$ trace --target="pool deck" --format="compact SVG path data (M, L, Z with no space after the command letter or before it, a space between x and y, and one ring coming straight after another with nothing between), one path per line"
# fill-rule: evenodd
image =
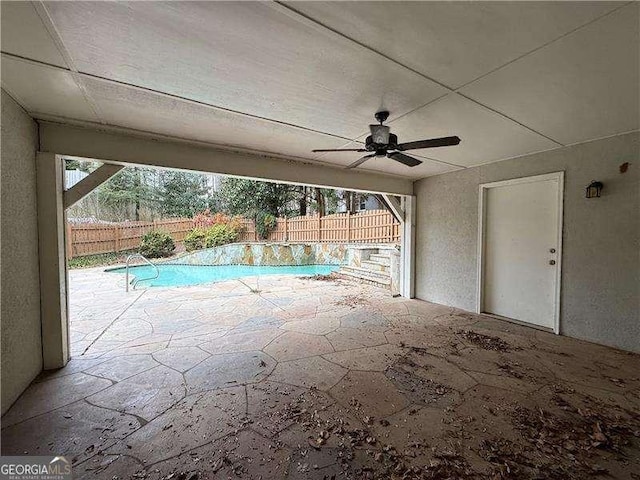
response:
M427 302L391 297L387 290L346 280L326 281L287 276L251 277L203 286L146 289L125 292L123 277L96 268L70 271L71 342L73 357L66 368L41 374L2 419L2 455L65 455L73 461L74 478L194 480L226 478L258 479L389 478L601 478L639 478L640 464L640 356Z

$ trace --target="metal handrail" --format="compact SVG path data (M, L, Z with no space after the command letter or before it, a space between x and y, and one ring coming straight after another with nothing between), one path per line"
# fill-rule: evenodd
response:
M130 260L136 257L139 257L154 268L156 272L155 276L146 278L141 278L135 277L135 280L133 284L133 290L140 281L146 280L150 280L158 278L160 272L157 266L145 257L139 253L135 253L128 256L126 260L125 272L126 290L128 293L129 289L129 266Z

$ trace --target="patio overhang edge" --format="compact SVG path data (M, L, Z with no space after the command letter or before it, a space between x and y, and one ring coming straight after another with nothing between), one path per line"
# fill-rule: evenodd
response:
M40 143L39 150L65 156L86 158L116 164L133 164L220 174L259 180L266 180L320 187L329 187L384 194L413 195L413 180L406 178L327 166L315 163L217 148L204 144L150 135L145 136L106 129L81 127L39 120Z

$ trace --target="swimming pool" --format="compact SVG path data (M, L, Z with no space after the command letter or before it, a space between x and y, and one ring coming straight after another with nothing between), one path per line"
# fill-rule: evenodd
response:
M136 287L159 287L196 285L234 279L249 276L276 275L295 275L302 276L325 275L339 269L340 265L312 265L276 266L225 265L215 266L192 265L157 264L159 275L156 279L138 281ZM130 277L134 276L141 279L152 277L156 274L155 269L147 265L133 266L129 268ZM111 273L125 274L125 267L106 270ZM135 279L130 278L130 282Z

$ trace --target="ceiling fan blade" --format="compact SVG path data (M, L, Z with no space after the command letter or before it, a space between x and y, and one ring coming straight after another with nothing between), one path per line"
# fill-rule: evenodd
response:
M460 137L454 136L448 136L450 137L445 137L430 139L404 143L397 145L397 150L402 151L417 149L440 147L449 146L453 146L458 145L461 141Z
M364 149L315 149L311 151L314 152L339 152L343 151L360 152L364 152L368 150Z
M387 153L387 157L399 162L410 167L414 167L421 164L423 162L411 156L398 152Z
M344 168L349 169L351 169L356 167L360 165L369 159L374 157L376 156L375 152L374 154L366 155L362 157L346 167Z

